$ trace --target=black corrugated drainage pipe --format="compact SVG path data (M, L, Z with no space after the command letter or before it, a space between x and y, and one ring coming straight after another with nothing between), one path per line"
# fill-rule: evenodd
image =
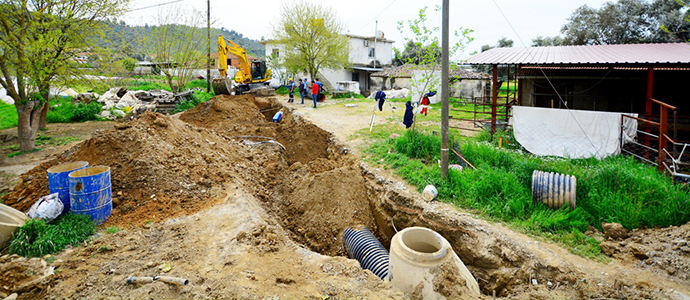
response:
M360 230L354 229L347 227L344 232L344 243L349 257L357 260L363 269L369 270L382 279L388 278L389 266L389 253L368 228L364 227Z

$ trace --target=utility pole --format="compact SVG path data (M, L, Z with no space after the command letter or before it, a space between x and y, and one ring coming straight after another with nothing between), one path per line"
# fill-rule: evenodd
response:
M376 20L375 31L375 35L374 52L374 59L373 68L376 68L376 55L377 57L376 51L377 41L378 29L377 31L378 20Z
M449 16L449 0L443 0L442 23L442 91L441 95L442 99L442 111L441 124L442 128L441 163L441 174L443 179L446 179L448 172L449 148L449 85Z
M210 83L210 63L211 59L210 54L210 0L207 0L207 73L206 71L207 87L206 92L209 93L211 84Z

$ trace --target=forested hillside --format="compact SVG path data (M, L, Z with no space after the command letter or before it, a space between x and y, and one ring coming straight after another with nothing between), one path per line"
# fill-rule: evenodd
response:
M95 36L98 45L108 48L115 52L135 58L139 60L144 60L146 50L143 46L147 38L153 31L154 26L131 26L122 21L118 23L112 22L105 23L104 35ZM264 58L265 54L265 47L256 40L250 39L235 31L224 28L211 28L211 52L217 51L217 36L221 34L227 39L232 41L245 49L249 55L260 58ZM205 49L206 45L205 43L198 46Z

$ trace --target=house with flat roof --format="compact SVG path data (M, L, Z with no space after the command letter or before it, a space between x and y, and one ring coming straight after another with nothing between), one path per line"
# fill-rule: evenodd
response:
M393 40L386 39L383 33L380 31L377 37L372 36L368 37L349 34L345 34L350 40L350 53L349 57L351 65L349 67L336 70L320 70L318 76L325 85L327 90L331 90L335 87L337 82L356 82L359 86L360 93L367 94L372 90L371 74L377 72L381 71L386 67L392 66L393 54ZM278 56L279 57L284 50L282 45L276 43L272 40L265 40L260 42L265 46L266 57ZM304 78L309 76L303 74L295 74L294 78Z

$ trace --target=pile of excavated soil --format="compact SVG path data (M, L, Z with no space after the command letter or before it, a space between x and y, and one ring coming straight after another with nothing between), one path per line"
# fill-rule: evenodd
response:
M376 232L377 226L369 203L374 195L369 192L366 186L356 159L346 154L347 150L332 141L331 134L293 114L290 109L284 109L284 119L279 123L272 122L272 115L283 106L272 99L255 98L249 95L232 97L220 95L181 114L180 119L189 123L222 132L235 137L251 135L269 137L279 141L287 150L287 160L290 165L274 164L265 166L265 181L253 187L267 210L274 214L284 228L288 229L293 240L308 246L312 250L325 255L345 255L342 237L345 227L363 225Z
M329 157L328 148L331 135L315 125L293 116L291 109L285 108L273 98L255 98L251 95L235 96L220 95L181 114L180 119L194 125L214 130L229 137L250 136L268 137L278 141L287 148L287 158L290 163L297 162L306 163L319 158L325 159ZM273 115L282 108L284 112L282 122L276 123L272 122Z
M51 166L66 162L83 160L89 162L90 166L105 165L111 168L114 213L106 224L119 226L140 225L149 220L156 221L165 220L181 214L189 214L214 204L226 197L222 186L227 182L257 177L260 170L257 166L271 163L263 151L227 140L209 130L192 126L174 118L154 113L146 113L129 122L117 124L113 129L102 131L55 159L39 166L22 176L22 182L5 197L5 203L25 212L39 197L49 193L46 170Z

